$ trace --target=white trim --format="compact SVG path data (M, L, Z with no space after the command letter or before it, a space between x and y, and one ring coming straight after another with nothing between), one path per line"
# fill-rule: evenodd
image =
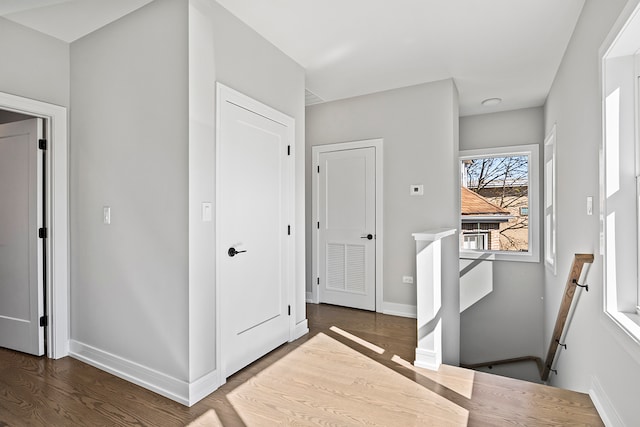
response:
M182 380L177 379L155 370L94 347L71 339L69 355L90 365L145 388L155 392L179 403L189 406L189 400L188 396L189 388L189 384Z
M67 111L65 107L59 106L0 92L0 109L11 111L47 119L47 137L49 141L49 149L47 153L47 161L48 181L46 190L48 203L46 216L49 229L49 237L47 243L47 307L51 322L47 330L47 357L55 359L67 356L69 352L69 256L68 181L68 132Z
M296 324L294 332L292 338L289 342L296 340L301 337L309 333L308 320L306 319Z
M542 219L544 234L544 240L543 244L544 250L544 260L547 268L555 277L557 273L557 190L556 186L557 176L557 169L556 126L555 122L544 141L543 180L543 199L542 208L543 214ZM549 195L551 202L551 220L548 228L546 221L547 199ZM548 154L549 155L551 164L551 183L546 182L548 179L546 167ZM546 194L550 187L551 195Z
M317 303L314 301L314 297L313 292L306 292L305 297L306 295L306 303Z
M219 374L218 370L214 370L188 385L189 397L188 406L192 406L204 398L218 389L222 385L219 381Z
M528 144L516 146L498 147L459 151L459 161L489 157L519 155L527 155L529 159L528 193L529 219L529 247L527 252L489 251L460 250L460 258L506 261L531 262L536 263L540 261L540 211L540 197L539 160L540 144Z
M640 345L640 325L631 317L635 315L613 310L607 310L605 313L606 317L610 319L617 326L624 332L624 336L629 337L635 345L635 353L640 354L638 351L638 345Z
M640 12L637 8L639 0L629 0L613 25L600 47L598 52L600 59L609 55L615 44L619 39L624 31L630 24L636 14Z
M376 300L376 312L383 312L384 301L383 296L383 252L384 244L383 191L383 171L384 139L375 139L338 143L312 146L312 224L317 223L319 215L318 211L319 207L318 197L319 193L319 187L318 174L313 172L318 168L320 154L329 152L372 147L375 148L376 196L375 208L376 214L375 238L376 261L375 284ZM310 302L319 304L319 297L318 286L316 280L319 275L318 269L319 261L319 240L317 228L313 228L312 239L312 298Z
M588 393L597 411L605 426L610 427L624 427L626 425L617 412L606 394L596 376L592 376L591 381L591 385Z
M71 340L69 356L102 370L152 391L186 406L192 406L219 388L219 374L216 369L191 383L175 378L153 369L75 340Z
M409 318L417 318L417 307L414 305L403 304L388 302L383 302L383 309L380 311L384 314Z
M441 358L441 353L423 349L419 348L416 348L415 353L415 357L414 366L428 369L432 370L437 371L442 363Z
M609 252L609 248L616 246L616 230L612 226L615 220L615 211L609 212L607 192L607 161L608 115L612 111L607 109L608 102L607 83L609 79L607 71L607 59L621 55L620 51L615 52L616 45L630 28L639 26L640 10L637 0L628 2L609 32L599 50L599 78L601 102L601 142L599 156L600 210L600 252L603 256L602 278L604 287L603 310L605 314L605 323L612 331L617 329L623 333L615 332L613 335L623 347L636 361L640 360L640 327L635 320L635 315L619 311L618 294L624 293L618 291L618 287L624 287L627 292L631 282L618 277L616 260L614 254ZM633 114L634 138L636 153L635 165L636 169L636 191L635 195L636 225L638 225L638 199L640 188L638 177L640 162L638 151L638 121L640 106L638 79L639 70L638 58L636 53L634 68L635 76L634 83L634 110ZM637 298L633 305L637 304L640 291L637 269L633 287ZM637 233L634 240L636 245L640 237ZM617 141L613 146L617 146L621 142ZM622 179L629 179L626 174ZM635 259L640 263L640 258ZM631 302L626 300L626 305Z
M600 319L602 324L608 332L609 336L613 337L623 350L638 364L640 364L640 343L637 339L631 332L627 330L621 322L628 321L624 313L617 312L617 318L610 312L604 312Z
M230 102L241 107L279 123L287 128L287 137L290 147L290 161L288 183L289 202L287 208L288 223L293 226L295 222L295 208L296 204L295 183L295 119L229 87L216 81L216 196L216 207L219 206L220 180L218 175L220 170L219 164L220 158L220 137L221 109L223 102ZM287 239L286 257L287 271L287 299L291 309L289 324L289 341L293 341L296 334L295 265L295 227L293 227L292 238ZM223 370L224 352L222 336L222 318L221 313L222 303L218 297L221 293L220 269L216 267L216 279L215 283L216 295L216 359L220 386L226 382L226 374ZM216 266L220 257L226 256L226 251L216 248ZM219 216L216 211L216 237L221 226L219 222Z

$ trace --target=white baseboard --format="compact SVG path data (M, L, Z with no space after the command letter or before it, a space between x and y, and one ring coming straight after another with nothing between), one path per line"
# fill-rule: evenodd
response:
M215 370L194 381L189 384L189 402L187 406L192 406L219 388L224 382L220 380L219 370Z
M415 360L414 364L415 366L432 370L437 371L442 363L441 356L434 352L424 349L416 348L415 355Z
M306 292L306 302L309 303L315 303L314 299L313 298L313 293L311 292Z
M591 381L591 386L589 390L589 395L597 411L605 426L610 427L625 427L625 424L620 417L606 394L596 376L592 376Z
M293 340L295 340L309 333L308 322L307 318L304 320L296 324L294 332Z
M402 304L387 302L383 302L383 306L382 313L385 314L403 317L412 318L417 318L417 310L416 306L412 305Z
M186 406L191 406L218 388L220 384L218 372L214 371L191 383L175 378L150 368L75 340L71 340L69 355L74 358L102 370L152 391Z

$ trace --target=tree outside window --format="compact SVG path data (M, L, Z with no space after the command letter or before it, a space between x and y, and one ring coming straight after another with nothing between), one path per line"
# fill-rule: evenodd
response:
M465 234L472 233L494 229L499 239L499 245L491 250L505 251L528 252L529 245L529 155L507 155L503 156L473 158L462 160L462 186L478 195L498 209L491 211L476 201L475 207L465 205L465 197L462 198L462 228L463 240Z

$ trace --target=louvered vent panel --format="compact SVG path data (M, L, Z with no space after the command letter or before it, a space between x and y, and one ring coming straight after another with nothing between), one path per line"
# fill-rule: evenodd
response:
M345 245L341 244L327 244L327 288L332 289L345 290Z
M363 245L347 245L346 250L347 257L346 270L346 290L353 292L361 293L365 293L365 249Z

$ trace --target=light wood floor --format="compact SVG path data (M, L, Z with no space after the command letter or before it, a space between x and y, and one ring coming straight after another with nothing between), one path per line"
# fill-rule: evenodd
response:
M301 425L340 426L357 425L401 426L569 426L603 426L587 395L444 365L438 373L413 367L411 363L415 346L415 320L324 305L307 305L311 333L299 340L283 346L228 379L228 383L190 409L70 358L54 361L0 349L0 427L11 426L244 426Z

